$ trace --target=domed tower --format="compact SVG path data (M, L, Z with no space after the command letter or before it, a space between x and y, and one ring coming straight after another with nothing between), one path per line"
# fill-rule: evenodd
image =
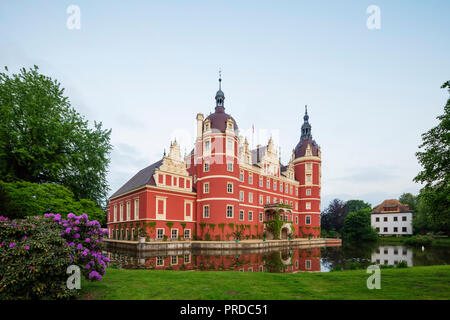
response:
M197 154L197 175L196 179L197 199L197 237L203 239L210 238L214 240L218 235L224 240L225 234L233 232L229 229L228 224L238 222L239 202L239 181L238 144L239 134L237 122L225 111L224 102L225 96L221 88L221 77L219 77L219 88L215 97L216 104L214 113L212 113L203 120L203 115L197 115ZM220 223L227 223L224 228L219 226Z
M302 232L306 238L310 233L315 237L321 236L318 228L320 224L321 182L321 153L320 148L317 143L313 140L311 132L311 127L307 110L307 106L305 106L304 122L301 128L301 135L300 140L294 150L294 164L295 178L300 184L298 195L299 197L299 223L302 228Z

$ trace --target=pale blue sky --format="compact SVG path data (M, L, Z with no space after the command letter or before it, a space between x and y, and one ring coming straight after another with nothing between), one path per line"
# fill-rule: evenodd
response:
M287 162L299 138L304 106L308 104L313 137L321 145L323 158L323 206L336 196L342 199L362 199L375 205L387 198L396 198L403 192L417 192L421 187L411 181L420 169L414 154L421 140L421 134L437 124L436 116L442 113L448 93L439 86L450 78L449 1L149 1L10 1L0 0L0 65L6 65L13 71L36 64L42 72L60 81L75 108L90 121L97 120L112 130L113 150L109 178L112 193L141 168L158 160L175 136L189 152L195 129L195 114L213 112L218 69L222 69L226 111L236 119L243 135L249 132L253 123L263 145L271 131L281 148L283 162ZM66 8L73 3L81 8L81 30L68 30ZM381 11L381 30L369 30L366 26L368 5L378 5Z

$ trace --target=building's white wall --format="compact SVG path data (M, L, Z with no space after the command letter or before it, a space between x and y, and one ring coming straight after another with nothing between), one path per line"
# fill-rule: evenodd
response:
M371 255L371 261L377 264L383 264L394 265L401 261L406 261L408 266L414 266L412 261L413 257L413 250L404 246L380 246L376 252Z
M371 226L374 228L379 228L379 235L412 235L412 220L413 216L411 212L407 213L380 213L382 214L375 213L371 214ZM406 216L407 221L402 221L402 217ZM394 232L394 227L398 228L398 232ZM403 232L403 227L407 227L406 232ZM394 221L394 217L397 217L397 221ZM384 229L384 228L388 227L387 232ZM376 218L379 218L379 222L376 221ZM384 221L384 218L387 218L387 222Z

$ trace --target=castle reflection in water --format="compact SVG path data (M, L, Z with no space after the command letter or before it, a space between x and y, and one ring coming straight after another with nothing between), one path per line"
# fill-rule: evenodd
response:
M263 272L291 273L298 272L321 272L321 247L314 247L312 248L301 248L289 249L278 251L253 251L249 250L241 251L221 251L209 250L187 251L149 252L140 256L126 251L105 252L111 260L109 267L136 269L165 270L175 270L220 271Z

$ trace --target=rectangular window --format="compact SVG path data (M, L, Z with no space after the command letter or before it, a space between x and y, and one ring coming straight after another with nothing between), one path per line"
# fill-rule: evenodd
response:
M186 263L190 263L190 254L185 254L184 257L184 262Z
M241 171L240 174L240 178L239 178L241 182L244 182L244 172Z
M253 221L253 212L251 211L249 211L248 215L248 219L249 221Z
M126 218L127 220L131 220L131 201L129 200L127 200L126 205Z
M231 182L227 183L227 192L229 193L233 193L233 183L229 183Z
M376 222L379 222L379 217L377 217L375 218Z
M184 238L186 239L190 239L191 237L191 230L189 229L185 229L184 232Z
M161 228L160 230L158 227L157 232L157 239L163 239L164 233L164 229Z
M270 180L271 179L267 178L266 185L267 189L270 189Z
M233 206L229 205L228 204L226 211L227 209L227 218L233 218Z
M293 194L293 186L290 186L290 194Z
M259 186L262 187L263 187L263 179L261 176L259 179Z
M204 172L209 172L209 164L210 163L206 162L204 164Z
M266 196L266 203L269 204L270 202L270 196Z
M164 265L164 261L162 256L157 256L156 261L156 265L158 266L162 266Z
M123 203L120 203L120 221L123 221Z
M388 218L386 217L384 217L383 221L386 222L388 221Z
M232 162L228 162L227 165L227 170L231 172L233 171L233 163Z
M234 144L232 139L227 139L227 152L232 153L234 152Z
M278 182L274 181L273 186L273 190L276 191L277 189L277 183Z
M135 199L134 202L134 209L135 219L139 219L139 199Z
M407 217L406 216L402 216L402 221L407 221Z
M394 232L398 232L398 227L394 227Z
M260 195L259 198L259 204L261 204L262 206L263 202L263 195Z
M205 218L209 218L210 216L210 209L209 205L205 205L203 208L203 217Z
M242 210L240 210L239 215L239 220L243 221L244 219L244 211Z
M252 203L253 201L253 193L251 192L249 192L248 199L249 203Z
M177 239L178 237L178 229L171 229L171 238L173 239Z
M178 256L174 255L176 256L171 256L171 265L177 265L178 263Z
M114 212L113 221L117 221L117 205L114 205Z
M395 222L398 221L398 217L393 217L393 221Z
M306 210L310 210L311 208L311 203L310 202L306 202Z
M306 189L306 195L310 196L311 194L311 189Z
M306 216L305 219L305 223L306 225L310 225L311 223L311 216Z
M249 184L253 184L253 175L251 174L250 173L248 178Z
M205 141L205 150L206 152L210 151L210 141Z
M205 182L203 186L204 188L204 193L209 193L209 182Z
M386 227L384 227L383 230L383 232L388 232L388 228Z
M280 189L279 187L280 192L283 192L283 185L284 184L280 183Z
M244 201L244 191L241 191L239 192L240 196L240 201Z
M298 216L295 216L295 224L298 224Z
M311 260L307 260L306 259L305 264L306 269L311 269Z
M407 232L407 227L402 227L402 232Z
M263 212L260 212L259 215L259 222L263 222Z

